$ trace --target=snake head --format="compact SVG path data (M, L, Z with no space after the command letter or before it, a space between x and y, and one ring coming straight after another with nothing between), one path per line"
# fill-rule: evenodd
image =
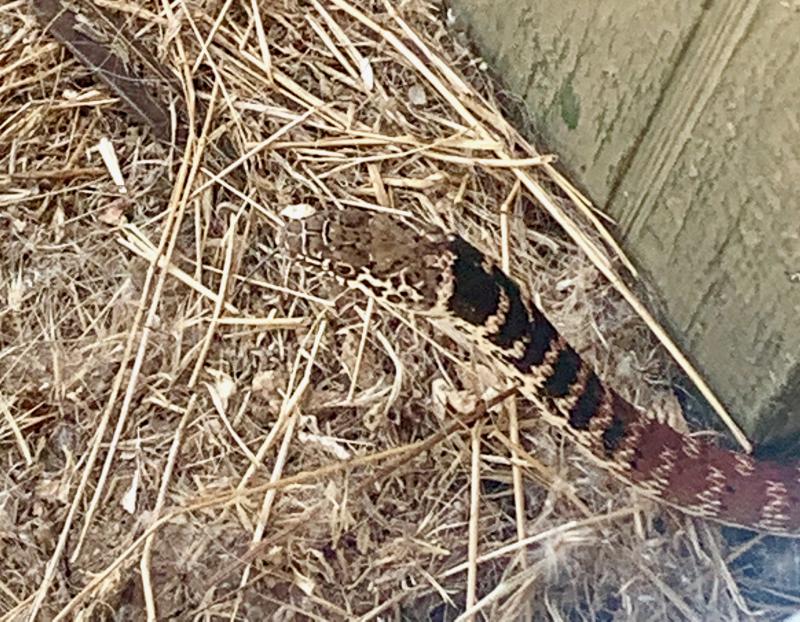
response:
M449 249L450 239L445 233L426 226L417 226L396 216L352 208L342 210L334 209L322 210L304 209L289 213L284 209L285 223L281 241L291 257L310 267L320 270L344 284L361 290L393 304L401 304L413 311L424 312L435 308L451 256Z

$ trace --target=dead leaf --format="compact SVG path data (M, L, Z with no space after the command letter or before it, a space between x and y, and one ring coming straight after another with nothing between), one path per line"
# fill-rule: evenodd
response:
M117 204L114 204L103 210L98 217L98 220L103 223L112 226L120 226L126 223L125 210Z

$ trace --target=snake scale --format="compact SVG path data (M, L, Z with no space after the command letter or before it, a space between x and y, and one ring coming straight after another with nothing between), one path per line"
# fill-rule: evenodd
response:
M425 225L400 220L385 214L352 209L322 210L310 216L288 220L282 236L291 256L379 299L422 316L449 333L457 332L498 363L504 374L518 382L521 395L543 406L541 415L589 451L601 466L640 490L645 495L694 516L775 535L800 536L800 461L788 464L752 458L680 432L653 417L646 416L601 381L589 364L585 363L542 312L488 256L456 234Z

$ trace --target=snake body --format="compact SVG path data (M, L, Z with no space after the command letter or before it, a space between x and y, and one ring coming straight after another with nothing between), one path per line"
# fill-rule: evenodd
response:
M416 225L381 214L345 209L318 212L308 218L289 220L284 234L291 255L337 278L341 282L424 317L450 334L457 332L497 362L503 372L518 383L521 395L541 405L542 416L589 451L599 465L638 488L642 493L691 515L775 535L800 536L800 462L786 464L767 460L758 460L688 435L640 412L605 383L565 340L537 306L523 294L521 288L485 254L458 235L426 225Z

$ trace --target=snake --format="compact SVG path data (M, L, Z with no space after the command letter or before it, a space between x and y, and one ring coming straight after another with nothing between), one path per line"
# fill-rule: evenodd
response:
M640 410L611 388L563 337L531 298L492 258L458 234L438 226L382 212L347 207L322 209L285 219L281 242L291 258L381 302L422 317L449 335L457 334L496 364L501 374L517 384L519 395L539 406L540 416L588 452L596 464L646 496L691 516L771 535L800 537L800 463L761 459L720 446L708 438L682 432L647 411Z

